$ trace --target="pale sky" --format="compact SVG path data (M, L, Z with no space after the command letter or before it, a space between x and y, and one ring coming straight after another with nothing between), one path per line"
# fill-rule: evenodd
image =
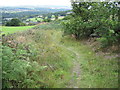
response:
M0 6L18 6L23 5L21 6L26 5L35 5L33 6L38 5L58 5L62 6L60 5L65 6L70 6L71 4L70 5L70 0L1 0L0 2Z

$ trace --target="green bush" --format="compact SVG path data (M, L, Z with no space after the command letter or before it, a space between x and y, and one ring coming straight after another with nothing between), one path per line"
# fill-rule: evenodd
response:
M6 26L25 26L26 24L22 22L18 19L14 19L16 18L9 20L11 21L6 22Z
M42 85L42 83L40 84L37 83L42 81L42 80L39 76L40 72L48 66L40 66L38 62L36 61L31 61L30 58L34 53L33 51L30 55L30 53L27 53L27 51L22 49L19 49L14 52L14 49L11 48L7 46L3 46L2 48L3 48L2 62L3 72L2 74L3 78L2 76L3 84L3 88L24 88L28 87L30 88L41 87ZM36 56L37 55L33 56L36 57Z
M72 14L68 19L64 20L62 24L64 28L64 33L67 34L74 34L76 37L76 39L89 38L92 34L96 34L96 37L102 38L98 40L101 42L101 45L106 46L112 45L116 43L119 43L120 31L119 32L120 25L118 21L118 13L117 13L119 9L117 8L115 3L103 2L94 3L86 2L77 2L77 3L73 1L72 4L73 10L72 8L73 13Z

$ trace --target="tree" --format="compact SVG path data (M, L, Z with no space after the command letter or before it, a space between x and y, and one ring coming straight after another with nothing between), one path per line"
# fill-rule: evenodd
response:
M58 18L58 15L55 15L55 20L59 19Z
M20 26L22 22L18 19L12 19L6 23L6 26ZM22 25L23 25L23 24L22 23Z
M107 44L111 45L114 44L114 43L119 41L120 34L119 29L120 25L118 21L119 16L118 13L118 12L120 9L117 9L116 3L112 2L83 2L79 2L79 0L72 0L72 12L73 12L70 19L66 20L66 23L64 20L63 24L64 28L64 32L67 34L73 34L75 35L77 39L85 38L89 38L91 35L92 34L96 34L97 37L101 37L100 41L102 41L102 44L109 45Z

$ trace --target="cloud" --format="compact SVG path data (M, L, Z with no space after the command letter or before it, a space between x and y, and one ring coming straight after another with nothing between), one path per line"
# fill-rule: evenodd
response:
M70 0L3 0L0 4L0 6L14 6L27 5L35 5L33 6L38 5L59 5L70 6Z

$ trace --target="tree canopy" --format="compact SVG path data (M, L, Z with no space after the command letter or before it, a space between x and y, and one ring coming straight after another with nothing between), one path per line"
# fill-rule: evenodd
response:
M19 19L13 18L15 19L12 19L6 23L6 26L24 26L26 24L22 23Z
M120 32L119 27L120 29L120 23L118 21L119 16L118 11L120 10L117 6L118 3L116 2L80 2L72 1L72 12L73 12L71 16L70 16L71 18L63 22L64 28L64 32L67 34L73 34L75 35L77 39L85 38L89 38L91 35L92 34L96 34L96 36L102 37L99 40L106 45L111 45L115 43L115 42L119 42L120 36Z

